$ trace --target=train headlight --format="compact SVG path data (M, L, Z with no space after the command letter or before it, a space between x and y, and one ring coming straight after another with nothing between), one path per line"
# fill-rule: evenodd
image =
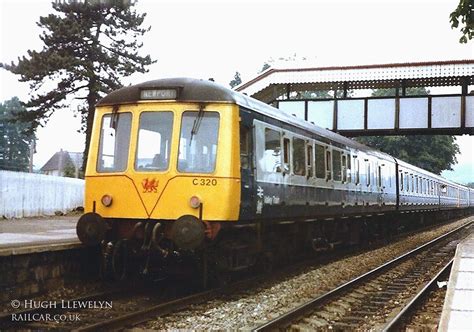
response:
M193 196L191 197L189 202L191 207L195 209L199 208L200 204L201 206L201 201L198 196Z
M109 207L112 203L113 199L111 198L113 197L107 194L102 196L101 201L104 206Z

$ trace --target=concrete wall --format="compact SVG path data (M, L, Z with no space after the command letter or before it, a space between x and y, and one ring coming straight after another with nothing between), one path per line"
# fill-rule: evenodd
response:
M50 215L54 215L55 211L60 211L65 212L80 206L84 206L84 180L69 178L27 173L4 171L0 171L0 217L13 218L18 218L31 216Z

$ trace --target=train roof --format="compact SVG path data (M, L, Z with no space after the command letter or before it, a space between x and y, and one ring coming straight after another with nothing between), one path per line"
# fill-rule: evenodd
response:
M110 93L98 102L96 106L111 106L125 104L134 104L145 101L141 98L141 91L155 89L175 89L178 91L177 96L174 100L182 102L213 103L233 103L269 117L317 134L328 139L338 143L392 162L397 162L402 165L406 166L430 176L451 184L463 187L463 186L432 173L393 157L390 155L366 146L348 138L308 122L289 115L280 110L260 101L216 83L212 81L199 79L187 78L170 78L149 81L119 89Z
M174 100L182 102L192 102L207 103L211 102L224 103L233 103L269 117L292 125L311 132L314 132L321 136L338 143L367 153L374 154L381 158L393 161L393 157L377 150L372 149L355 141L308 122L289 115L280 110L241 93L230 89L212 81L188 78L171 78L154 80L122 88L107 95L98 102L97 106L109 106L125 104L136 103L144 100L140 98L141 91L155 89L177 89L177 96Z

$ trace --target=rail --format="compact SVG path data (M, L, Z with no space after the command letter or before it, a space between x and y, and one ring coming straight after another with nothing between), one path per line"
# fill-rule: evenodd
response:
M287 328L291 323L307 315L326 302L330 299L344 292L378 274L386 270L396 264L406 260L421 251L433 246L443 240L465 228L472 224L472 221L432 240L396 258L360 276L353 279L330 291L307 302L269 321L254 328L253 331L267 331Z

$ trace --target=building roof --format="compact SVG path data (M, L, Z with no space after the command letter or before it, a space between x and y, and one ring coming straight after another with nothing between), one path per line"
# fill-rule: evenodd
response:
M44 171L63 170L66 165L70 164L76 168L80 168L82 164L82 153L77 153L60 150L60 151L55 153L45 164L39 171Z

